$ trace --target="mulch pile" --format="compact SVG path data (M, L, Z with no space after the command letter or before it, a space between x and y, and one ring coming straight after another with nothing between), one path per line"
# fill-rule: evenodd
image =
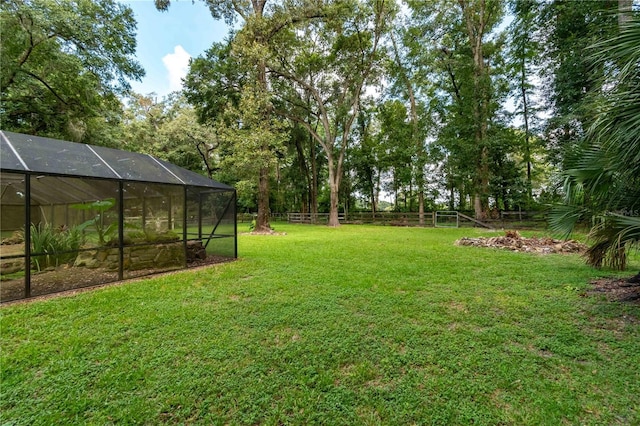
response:
M522 237L517 231L506 231L505 236L470 238L462 238L456 242L456 245L494 248L514 251L519 252L526 252L544 254L558 253L563 254L583 254L588 246L573 240L564 241L546 237L538 238L537 237L529 238Z

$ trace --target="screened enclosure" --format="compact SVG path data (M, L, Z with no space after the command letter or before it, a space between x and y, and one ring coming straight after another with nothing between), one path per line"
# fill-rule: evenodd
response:
M0 131L0 227L1 233L0 258L0 298L3 302L96 285L237 258L236 192L233 188L149 155L9 132Z

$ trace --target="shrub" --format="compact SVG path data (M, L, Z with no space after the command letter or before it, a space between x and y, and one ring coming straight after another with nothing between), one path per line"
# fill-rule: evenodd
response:
M30 225L31 239L31 252L35 254L31 259L37 270L40 271L48 267L57 266L73 261L77 255L77 252L83 243L83 234L79 227L55 229L51 225L39 223Z

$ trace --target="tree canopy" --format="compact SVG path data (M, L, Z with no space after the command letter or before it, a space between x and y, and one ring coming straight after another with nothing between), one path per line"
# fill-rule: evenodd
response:
M2 33L0 78L2 102L0 120L4 129L64 138L78 141L90 139L109 144L111 126L116 126L121 109L119 97L129 89L129 80L142 78L144 71L134 58L136 46L135 35L136 22L130 9L113 0L66 0L62 1L44 0L9 0L3 3L0 13L0 26Z
M227 38L191 60L183 91L159 100L155 95L130 93L128 82L144 75L135 55L135 22L130 9L112 0L9 0L2 5L1 121L4 129L146 151L239 188L241 209L257 213L257 230L269 231L269 213L293 211L330 214L330 225L339 226L339 211L390 209L423 213L427 209L456 209L483 219L507 210L543 210L557 203L555 229L569 231L576 222L595 223L592 264L624 264L623 252L637 243L638 133L638 6L627 0L551 0L430 0L204 0L214 18L234 26ZM172 13L170 0L155 0L157 10Z

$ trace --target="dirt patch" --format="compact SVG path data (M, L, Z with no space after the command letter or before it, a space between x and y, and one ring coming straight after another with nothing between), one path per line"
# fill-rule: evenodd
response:
M615 301L628 302L640 305L640 273L636 276L631 278L601 278L590 282L593 288L586 293L596 295L603 295L610 301Z
M537 238L539 237L527 238L523 237L516 231L506 231L504 236L471 238L462 238L456 241L455 245L493 248L521 252L544 254L582 254L588 249L586 245L573 240L564 241L546 237Z
M114 285L145 277L164 275L184 271L185 268L171 268L164 271L160 269L140 269L132 271L124 271L124 281L118 281L118 272L101 268L89 269L66 265L56 268L51 268L38 273L31 273L31 298L25 299L24 279L3 280L0 285L0 301L4 304L40 299L63 294L67 295L106 285ZM197 259L189 263L186 270L232 261L237 259L218 256L208 256L204 259Z

